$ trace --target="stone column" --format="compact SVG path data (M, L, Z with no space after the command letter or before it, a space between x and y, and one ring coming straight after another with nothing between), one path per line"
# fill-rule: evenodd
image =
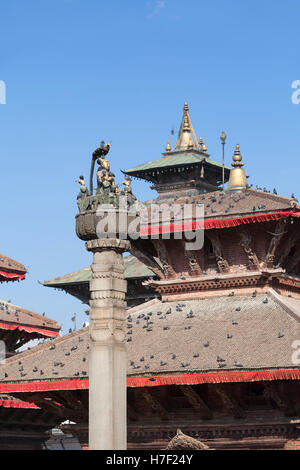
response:
M125 296L127 286L124 277L124 265L122 253L129 250L129 244L128 240L112 239L98 239L85 242L87 250L93 252L92 277L90 284L90 320L89 329L90 333L89 354L89 450L125 450L127 446L126 390L126 369L127 363L126 359L125 332L126 307Z

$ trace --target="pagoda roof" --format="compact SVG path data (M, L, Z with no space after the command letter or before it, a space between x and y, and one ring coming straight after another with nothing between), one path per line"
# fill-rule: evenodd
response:
M60 327L57 322L44 316L31 311L12 304L2 300L0 300L0 330L18 330L28 335L28 339L47 337L54 337L59 336Z
M0 282L7 281L5 282L25 279L25 275L27 271L27 270L24 265L4 255L0 254Z
M193 206L192 211L192 218L196 220L197 214L197 206L204 205L204 229L219 228L223 228L257 222L264 222L281 218L290 217L300 217L300 205L294 204L296 201L290 198L284 197L259 190L249 189L237 192L227 192L215 191L211 193L196 195L191 197L179 198L174 201L169 202L170 212L174 209L174 205L181 206L190 204ZM182 218L182 214L179 214L180 221L176 225L176 217L169 223L162 221L166 213L166 208L157 219L157 221L151 223L151 225L147 225L147 221L141 223L141 228L140 232L142 236L149 235L152 233L159 233L165 230L172 232L183 230ZM195 220L191 221L191 229L196 229ZM152 209L149 202L147 203L149 214ZM147 220L152 220L150 213ZM151 204L155 204L155 200L153 200Z
M271 289L267 292L214 297L178 302L162 302L156 299L128 310L127 325L127 386L134 387L185 384L259 381L265 380L300 379L300 367L293 359L294 345L300 336L300 300L282 296ZM88 389L88 360L89 338L88 328L84 328L62 337L42 344L8 359L0 368L0 393L11 393L48 390L81 389ZM146 326L148 320L152 322Z
M166 169L166 168L204 163L215 167L222 168L222 164L218 162L211 160L208 155L198 151L194 150L187 150L183 151L177 151L164 154L164 156L152 161L137 166L123 171L126 174L131 175L135 175L138 173L146 172L152 170ZM225 169L229 172L230 168L225 165Z
M91 268L89 267L64 275L60 276L44 282L44 286L53 287L60 287L64 285L87 283L91 280L92 276ZM131 255L129 255L124 257L125 273L125 279L129 280L131 279L148 278L156 275L141 262L138 259Z

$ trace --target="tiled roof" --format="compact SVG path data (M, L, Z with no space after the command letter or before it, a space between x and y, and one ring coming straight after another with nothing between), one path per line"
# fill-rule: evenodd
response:
M19 273L25 273L27 270L24 265L4 255L0 254L0 270L4 270L9 272L13 272L15 271Z
M229 192L215 191L210 193L202 194L195 196L175 199L170 205L177 205L190 204L194 206L194 212L199 204L204 205L204 213L205 219L211 220L219 218L233 218L242 215L251 215L262 214L281 211L291 211L291 198L284 197L259 190L248 189L238 193L236 192ZM156 200L148 201L146 205L155 204ZM296 205L295 210L300 210L300 206Z
M60 328L57 323L57 322L44 316L12 304L2 300L0 300L0 329L23 329L30 333L39 333L39 336L58 336Z
M92 276L91 269L92 268L88 267L62 276L43 282L45 286L54 287L63 285L67 284L88 283ZM154 273L135 257L130 255L124 257L125 271L125 277L128 281L130 279L143 278L147 278L155 275Z
M194 164L198 164L204 162L213 166L222 167L222 164L214 161L207 157L198 153L187 151L183 152L175 152L159 158L126 170L125 169L124 173L129 174L162 168L174 166L178 166ZM230 170L230 168L225 166L226 170Z
M157 300L132 308L128 312L126 342L128 354L127 373L128 377L216 372L291 369L299 369L299 365L293 363L293 342L300 339L300 300L292 299L292 306L288 299L271 290L265 294L235 295L179 302L161 302ZM9 359L0 368L0 386L8 382L25 381L50 381L64 379L82 379L88 377L88 327L55 340L48 341L43 344Z

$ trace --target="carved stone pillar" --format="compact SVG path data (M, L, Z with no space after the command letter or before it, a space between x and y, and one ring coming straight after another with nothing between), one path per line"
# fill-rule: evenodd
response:
M110 239L98 239L86 241L86 248L93 253L92 276L90 283L90 320L89 331L90 335L89 368L89 450L125 450L127 445L126 426L126 361L125 330L126 306L125 302L126 284L124 277L124 265L122 253L129 250L129 244L128 240Z

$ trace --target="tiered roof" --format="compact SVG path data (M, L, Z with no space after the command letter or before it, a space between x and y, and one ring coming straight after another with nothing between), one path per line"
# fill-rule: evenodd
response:
M135 387L182 384L236 382L266 380L300 379L299 365L293 360L294 345L300 336L300 300L283 297L271 289L267 293L259 294L255 291L248 295L229 295L216 298L179 302L163 302L155 300L129 310L127 321L127 364L128 386ZM9 359L0 368L0 392L5 393L48 390L77 389L88 389L88 327L43 344Z
M194 131L189 114L189 109L186 101L183 110L183 115L176 143L172 151L169 141L166 148L166 152L162 154L164 156L149 162L135 166L124 171L125 174L157 183L160 174L170 172L179 172L182 180L181 173L191 169L199 167L213 175L212 181L206 180L207 187L220 184L222 176L222 164L210 159L204 140L200 136L199 143ZM230 171L230 167L224 166L224 182L228 181ZM204 175L203 176L199 173L195 180L203 179Z
M61 276L59 276L50 280L44 281L44 285L48 287L52 287L61 288L65 285L70 285L86 283L89 283L92 277L91 267L89 267ZM140 279L147 278L154 275L154 273L132 255L124 256L124 260L125 270L124 275L126 280L135 279Z
M26 340L27 343L30 339L46 337L54 337L59 336L60 327L57 322L44 316L2 300L0 300L0 324L1 340L4 334L5 334L7 342L9 340L8 331L18 331L22 332L22 341ZM17 337L15 337L16 341Z
M25 279L25 275L27 271L27 270L24 265L4 255L0 254L0 282L5 282Z

